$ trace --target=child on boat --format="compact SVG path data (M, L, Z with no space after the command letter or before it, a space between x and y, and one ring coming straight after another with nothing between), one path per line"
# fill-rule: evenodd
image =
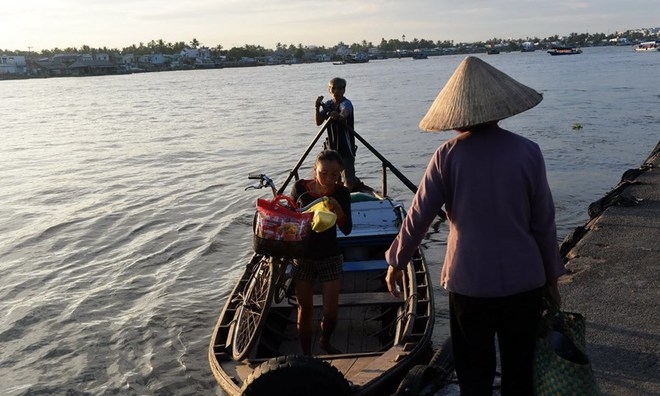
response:
M316 158L313 172L314 178L297 180L292 189L291 196L300 207L306 206L318 198L329 197L328 206L337 216L335 225L321 232L312 232L303 258L294 260L292 274L298 305L297 323L302 350L305 355L311 355L313 327L313 295L315 280L321 281L323 300L323 314L321 322L320 346L328 354L342 353L329 342L337 324L339 291L341 286L343 259L336 235L338 227L346 235L350 234L352 227L350 190L341 183L341 173L343 169L343 162L339 153L333 150L324 150Z

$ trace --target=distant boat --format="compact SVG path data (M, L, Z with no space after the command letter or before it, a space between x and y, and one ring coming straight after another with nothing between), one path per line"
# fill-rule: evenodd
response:
M660 51L660 41L646 41L648 42L643 42L633 47L634 51L639 52L649 52Z
M491 55L494 54L498 54L501 52L497 49L489 49L487 52L487 54Z
M422 52L414 52L412 56L412 59L427 59L428 57L426 53Z
M521 46L521 52L534 52L535 50L534 44L530 42L523 42Z
M358 54L353 54L345 55L343 58L343 63L365 63L369 62L369 56L365 53L356 53Z
M552 48L547 51L549 54L554 56L557 55L566 55L581 54L582 50L578 48L568 47L559 47L557 46Z

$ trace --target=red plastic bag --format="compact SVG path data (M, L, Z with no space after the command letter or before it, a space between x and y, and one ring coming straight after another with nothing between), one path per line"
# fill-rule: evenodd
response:
M294 203L289 196L279 195L270 200L261 198L257 199L254 223L254 230L253 247L256 253L277 257L292 258L298 258L303 256L311 229L313 213L296 212Z

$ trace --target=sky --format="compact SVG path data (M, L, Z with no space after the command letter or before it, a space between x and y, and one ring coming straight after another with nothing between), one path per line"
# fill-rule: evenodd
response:
M441 0L201 0L190 1L174 0L2 0L0 7L0 49L36 51L47 49L79 48L85 45L95 48L119 49L161 39L165 42L190 42L195 38L202 46L230 48L256 44L272 50L277 44L332 47L341 42L348 44L366 42L378 45L382 39L423 39L435 41L474 42L497 38L542 38L573 33L601 33L610 34L631 29L660 26L660 4L655 0Z

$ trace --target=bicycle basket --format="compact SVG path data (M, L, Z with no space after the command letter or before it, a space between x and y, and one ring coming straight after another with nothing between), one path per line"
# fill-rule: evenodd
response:
M298 212L294 209L295 205L289 196L279 195L270 200L261 198L257 199L256 210L253 227L254 231L253 240L253 249L257 253L275 257L290 258L298 258L303 257L311 230L311 225L314 214Z

